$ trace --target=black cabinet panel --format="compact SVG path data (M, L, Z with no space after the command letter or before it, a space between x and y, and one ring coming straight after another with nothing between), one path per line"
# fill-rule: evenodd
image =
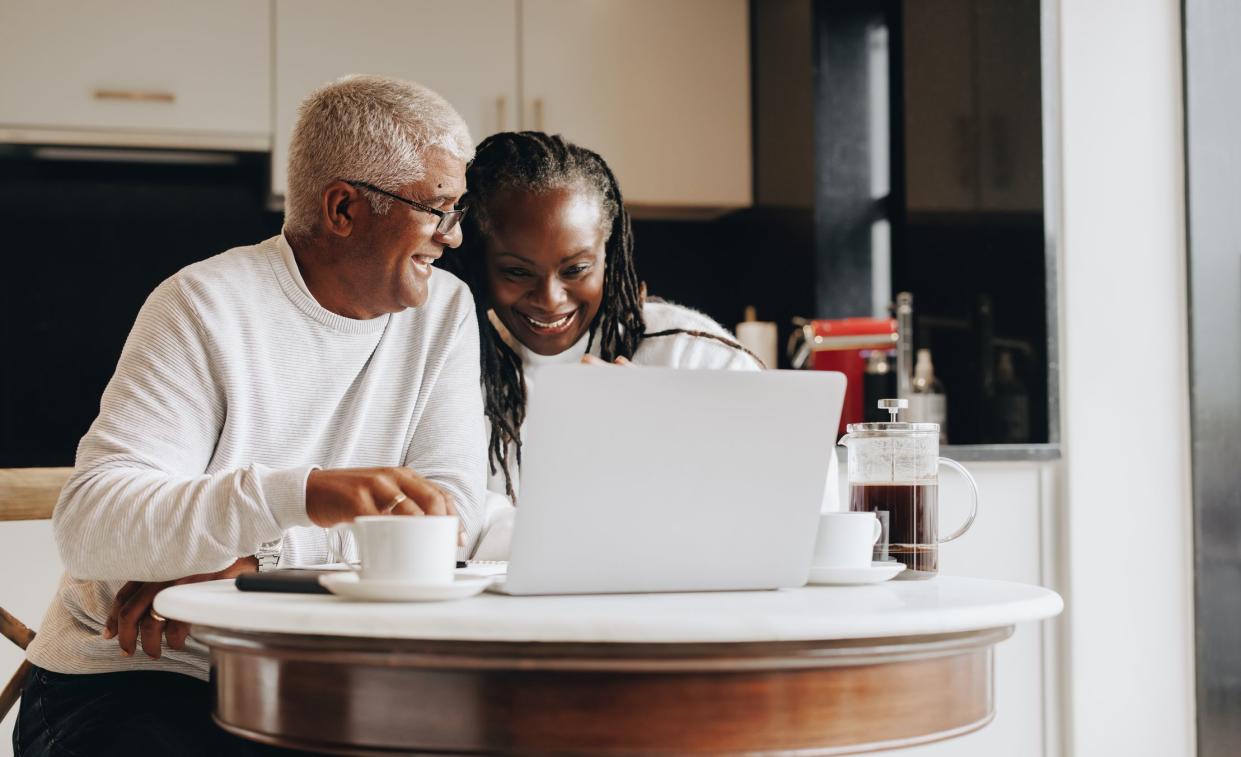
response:
M0 374L0 467L72 465L77 443L98 413L99 401L135 317L146 297L161 281L184 266L242 244L253 243L279 232L281 216L264 210L265 156L229 156L224 165L167 165L39 160L23 149L0 158L0 258L4 259L0 282L0 333L5 364Z

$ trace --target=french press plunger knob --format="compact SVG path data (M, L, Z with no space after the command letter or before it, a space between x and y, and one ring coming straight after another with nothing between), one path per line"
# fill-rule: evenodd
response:
M890 415L890 422L897 423L899 410L908 409L909 403L907 399L880 399L877 403L877 407L882 410L886 410Z

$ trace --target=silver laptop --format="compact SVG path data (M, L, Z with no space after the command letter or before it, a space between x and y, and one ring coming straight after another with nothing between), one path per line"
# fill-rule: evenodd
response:
M745 372L561 365L531 370L517 511L507 576L492 589L514 595L770 589L803 586L808 577L817 524L845 390L844 374L812 371Z

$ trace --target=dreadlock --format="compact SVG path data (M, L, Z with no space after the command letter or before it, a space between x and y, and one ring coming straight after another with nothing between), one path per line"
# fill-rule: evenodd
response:
M610 363L620 356L630 360L646 333L643 312L644 293L634 266L632 225L616 177L600 155L556 135L529 131L497 133L481 142L466 173L468 193L464 199L471 212L464 217L463 243L456 253L440 261L466 282L473 292L480 335L481 377L486 415L492 425L488 456L491 473L503 470L508 497L515 501L509 457L510 448L515 450L517 467L521 465L520 429L525 419L527 391L520 358L504 341L488 316L490 304L484 251L492 222L490 205L494 198L508 191L542 193L556 189L582 187L598 196L603 222L608 224L602 304L589 326L588 352L598 338L601 359ZM674 330L648 336L661 336L681 332Z

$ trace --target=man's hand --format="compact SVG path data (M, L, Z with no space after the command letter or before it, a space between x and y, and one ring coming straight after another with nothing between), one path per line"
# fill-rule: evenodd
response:
M457 515L455 507L451 497L437 486L408 468L395 467L391 468L360 468L315 470L310 473L306 485L306 512L311 521L320 527L330 527L338 523L351 521L360 516L392 514L419 515Z
M103 631L104 639L117 638L122 654L127 657L134 654L139 638L143 651L150 657L157 660L161 655L161 637L166 637L169 647L178 650L183 649L189 632L189 625L180 621L162 619L153 613L153 601L158 592L170 586L233 577L258 570L257 558L242 557L220 572L196 575L169 582L128 582L117 593Z

